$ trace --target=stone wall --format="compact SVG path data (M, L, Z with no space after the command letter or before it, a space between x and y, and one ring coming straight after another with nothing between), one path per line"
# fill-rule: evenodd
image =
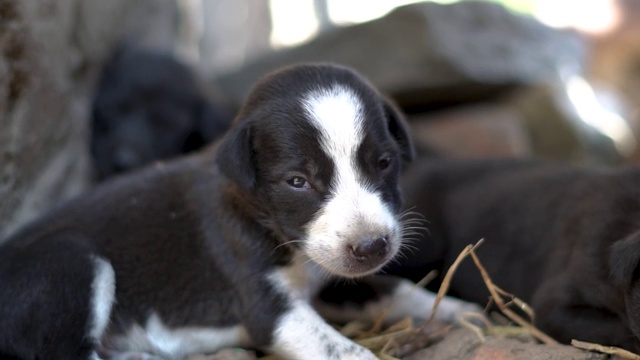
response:
M0 0L0 238L56 202L80 192L88 186L90 177L86 139L88 114L92 86L100 67L118 40L126 33L150 43L167 44L171 38L166 29L171 29L173 2L169 0L45 0L40 1Z

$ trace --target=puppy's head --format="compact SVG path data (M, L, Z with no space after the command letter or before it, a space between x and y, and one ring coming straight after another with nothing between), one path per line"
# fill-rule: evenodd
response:
M332 65L319 64L293 66L268 75L255 86L232 128L218 150L217 163L223 173L254 201L265 216L264 220L280 239L303 251L309 258L331 273L349 277L361 276L376 271L396 254L401 244L401 230L397 214L400 207L400 197L397 183L402 161L412 160L414 154L405 123L400 113L362 78L349 69Z
M92 124L91 150L98 178L102 179L114 174L136 168L154 161L168 158L197 149L223 133L227 128L230 122L223 110L213 104L201 90L191 70L169 54L154 51L123 46L116 53L104 69L96 91L92 109Z

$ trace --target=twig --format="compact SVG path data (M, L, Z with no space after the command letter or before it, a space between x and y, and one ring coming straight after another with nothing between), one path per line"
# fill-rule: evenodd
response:
M519 298L507 292L494 284L496 291L500 294L506 297L510 298L509 305L512 303L525 313L526 313L529 318L529 322L534 323L535 315L533 309L525 302ZM506 307L509 304L505 304Z
M376 334L380 332L383 326L384 321L391 310L392 306L393 308L393 303L392 305L388 307L383 309L371 328L367 333L368 334Z
M357 341L359 344L364 346L371 350L382 349L388 341L392 339L395 341L401 341L409 338L415 334L415 328L409 328L407 329L399 330L394 332L358 340Z
M479 270L484 281L494 301L502 313L507 316L507 317L521 326L528 329L535 338L546 344L558 344L558 342L538 329L529 322L525 320L506 306L499 293L506 293L495 285L483 265L482 265L473 248L469 252L476 266Z
M571 345L577 348L590 351L595 351L606 354L619 356L624 359L635 360L640 360L640 355L631 352L621 348L610 346L604 346L599 344L580 341L576 340L572 340Z
M437 293L436 299L432 308L431 314L427 322L421 326L426 327L434 319L439 305L442 299L448 291L450 284L452 278L459 265L468 255L472 253L474 249L483 243L484 239L480 239L475 245L470 245L466 246L462 252L458 256L454 262L449 268L447 272Z
M462 314L458 320L461 325L474 332L480 341L484 342L484 333L481 327L466 319L473 318L480 320L488 329L494 326L488 321L484 315L470 312L471 313Z

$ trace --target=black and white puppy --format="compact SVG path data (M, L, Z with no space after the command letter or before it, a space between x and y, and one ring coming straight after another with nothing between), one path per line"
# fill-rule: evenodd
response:
M266 76L254 88L230 130L221 141L196 154L108 181L87 195L59 207L9 239L0 250L0 355L29 359L97 359L103 351L140 351L171 358L214 351L225 346L253 346L289 359L376 359L372 353L337 333L310 305L311 298L331 278L362 278L379 270L397 254L403 244L403 226L399 213L401 202L397 183L402 162L413 159L413 151L402 116L361 77L347 68L324 64L291 66ZM406 281L379 280L374 275L369 285L384 284L379 293L398 298L404 315L429 314L433 295L424 291L409 292ZM444 305L444 318L467 309L466 304L452 300Z
M597 169L537 160L515 159L481 160L449 160L426 160L406 173L402 186L409 207L423 215L429 223L429 231L423 233L424 241L415 244L419 251L408 253L405 262L388 271L398 275L417 278L431 269L447 269L466 245L485 238L477 253L495 283L529 303L536 312L535 324L557 340L567 343L574 339L639 350L640 338L640 167L632 166L608 169ZM489 295L478 271L470 260L461 264L451 282L450 294L486 305Z
M103 180L110 176L142 166L158 160L163 160L196 150L224 134L231 122L230 111L220 102L213 98L197 80L192 70L173 56L165 52L126 45L121 45L103 69L92 106L91 131L91 152L97 180Z

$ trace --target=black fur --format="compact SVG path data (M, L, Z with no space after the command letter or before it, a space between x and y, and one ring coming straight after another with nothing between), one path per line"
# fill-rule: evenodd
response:
M566 343L573 339L637 349L640 332L640 270L640 168L595 169L531 160L504 160L456 160L428 161L417 166L406 174L403 185L407 200L407 207L422 214L428 222L417 249L401 266L389 267L389 273L418 279L434 267L445 272L465 246L484 238L486 242L476 251L496 284L531 304L536 313L535 324L559 341ZM452 295L483 304L487 303L489 295L477 269L471 261L464 261L457 270L449 288Z
M97 179L102 180L114 174L130 170L158 160L162 160L199 149L224 133L231 122L229 111L220 103L215 103L203 90L191 69L167 53L121 45L103 70L92 106L91 133L91 150Z

